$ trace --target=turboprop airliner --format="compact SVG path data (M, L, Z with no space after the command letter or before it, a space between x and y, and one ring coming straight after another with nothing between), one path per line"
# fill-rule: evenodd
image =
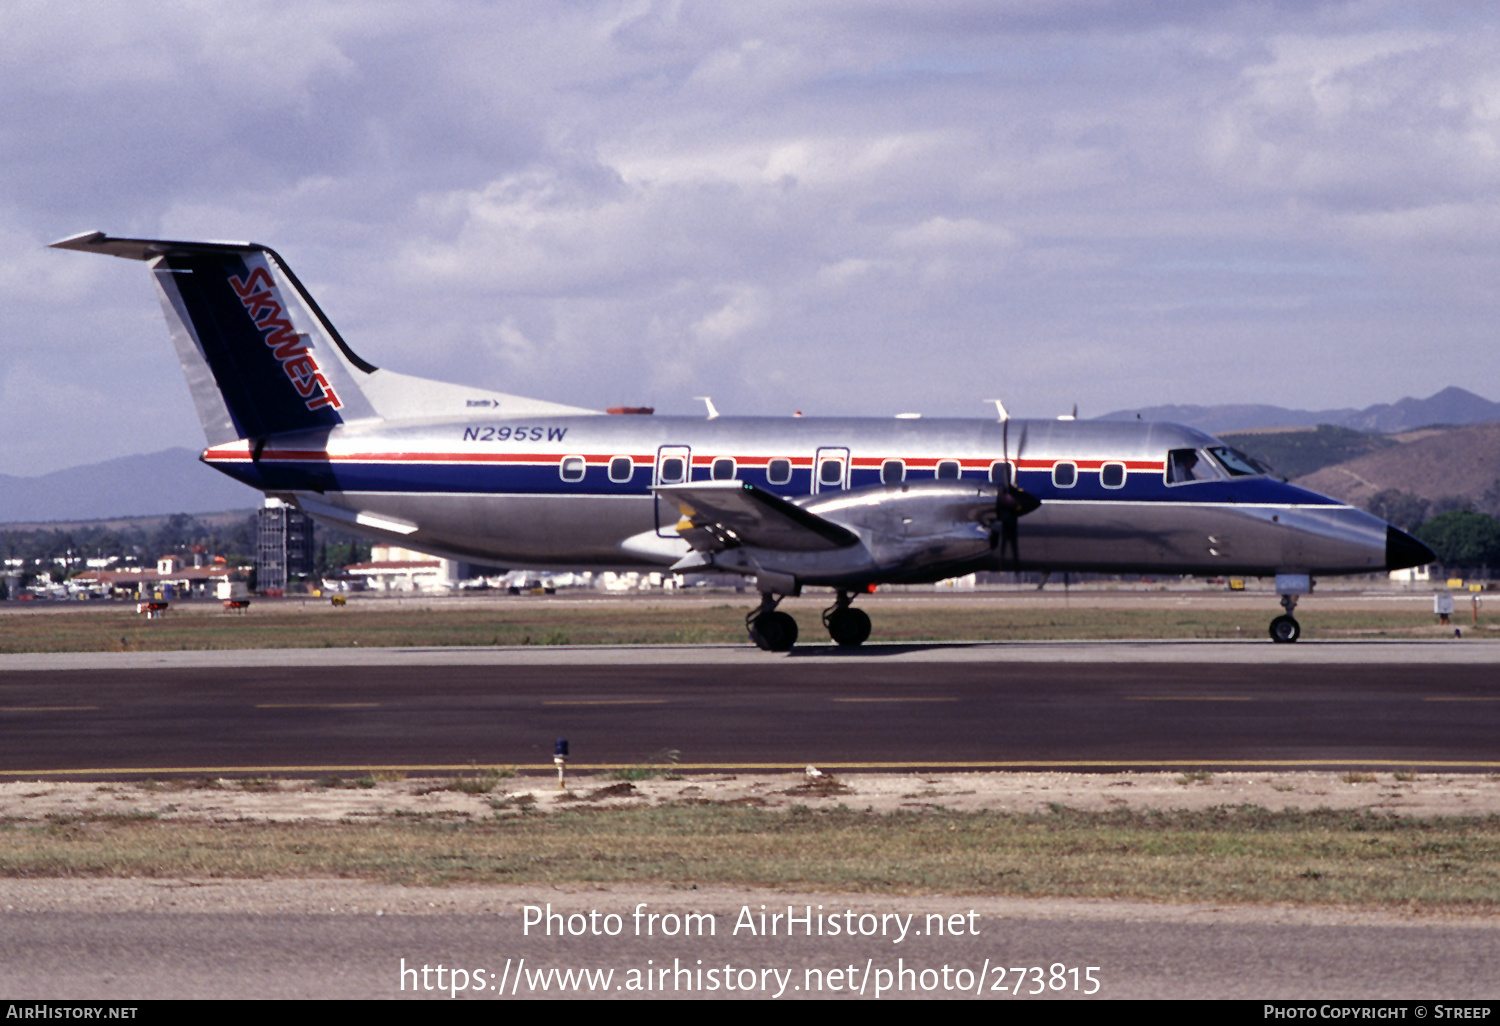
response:
M797 623L777 605L808 586L827 586L837 595L822 621L836 644L855 647L868 639L872 622L853 600L878 584L932 582L981 570L1275 576L1284 612L1269 624L1275 642L1295 642L1302 631L1292 612L1316 576L1381 572L1428 563L1435 557L1422 543L1362 510L1292 485L1207 433L1168 423L1011 419L1001 402L986 420L720 417L710 402L707 417L618 415L380 370L355 354L282 258L266 245L115 238L93 231L61 240L54 247L144 261L150 270L206 435L205 463L336 527L441 556L518 568L732 573L745 576L763 596L745 620L751 640L769 651L788 651L797 641Z

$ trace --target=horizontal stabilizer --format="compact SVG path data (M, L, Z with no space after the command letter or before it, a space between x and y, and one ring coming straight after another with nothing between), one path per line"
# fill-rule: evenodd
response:
M840 549L857 543L858 537L847 529L749 483L741 481L704 481L687 484L659 486L653 489L659 496L675 505L686 523L678 525L680 533L686 527L706 529L731 541L766 549L807 552Z

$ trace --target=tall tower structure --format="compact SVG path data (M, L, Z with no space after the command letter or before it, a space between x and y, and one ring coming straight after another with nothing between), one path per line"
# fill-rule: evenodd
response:
M315 568L314 521L300 510L278 499L266 498L264 507L257 513L257 545L256 552L257 588L263 591L284 590L292 576L313 574Z

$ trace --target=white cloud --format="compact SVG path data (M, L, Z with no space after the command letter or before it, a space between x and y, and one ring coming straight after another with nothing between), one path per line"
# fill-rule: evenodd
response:
M724 290L728 294L722 305L696 322L692 329L696 340L715 348L732 341L764 323L767 319L765 291L753 286L742 285Z

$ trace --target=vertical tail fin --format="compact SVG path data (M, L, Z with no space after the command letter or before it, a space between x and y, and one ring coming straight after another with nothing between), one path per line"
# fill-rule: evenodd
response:
M361 388L361 380L377 370L351 351L305 289L274 251L254 243L207 243L115 238L94 231L53 243L54 247L147 261L152 269L169 326L210 445L333 426L343 422L376 415Z

